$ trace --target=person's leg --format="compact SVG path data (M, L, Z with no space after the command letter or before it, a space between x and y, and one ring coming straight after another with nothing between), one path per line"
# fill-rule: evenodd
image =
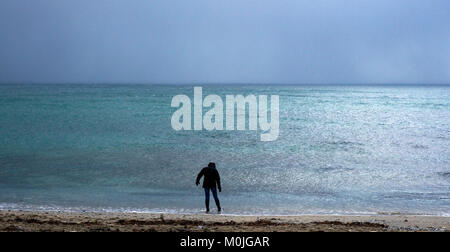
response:
M209 205L210 195L210 191L209 193L210 189L208 188L204 188L205 192L205 201L206 211L209 212Z
M211 190L213 194L214 199L218 210L220 213L221 209L220 202L217 194L217 190L214 186L212 189L211 187Z

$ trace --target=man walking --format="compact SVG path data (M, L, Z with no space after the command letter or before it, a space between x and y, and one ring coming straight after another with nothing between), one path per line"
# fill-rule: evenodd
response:
M209 210L210 190L212 193L219 213L221 212L221 208L219 198L218 199L216 185L220 193L221 191L221 186L220 177L219 173L216 168L215 163L210 163L209 162L208 167L203 168L198 175L196 181L196 183L197 187L200 183L200 180L204 175L203 186L205 192L205 196L206 214L207 212L208 214Z

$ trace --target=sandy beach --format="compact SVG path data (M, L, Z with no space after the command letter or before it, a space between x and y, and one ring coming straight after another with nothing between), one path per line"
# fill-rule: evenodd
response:
M0 211L0 232L397 232L401 231L412 232L445 232L450 230L450 217L405 215L350 216L321 215L289 216L235 216L211 214L167 214L133 213L102 213L86 212L82 213L64 212L41 212L19 211Z

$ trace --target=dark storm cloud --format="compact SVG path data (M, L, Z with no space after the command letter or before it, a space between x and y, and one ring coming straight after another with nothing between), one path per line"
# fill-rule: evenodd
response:
M1 0L0 5L0 82L84 82L195 83L216 82L288 83L450 83L450 0L324 0L306 1L228 0L220 1L210 0L162 1L140 0L119 1L113 0Z

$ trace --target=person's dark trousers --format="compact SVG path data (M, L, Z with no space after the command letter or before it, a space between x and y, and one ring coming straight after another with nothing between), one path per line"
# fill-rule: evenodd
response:
M210 190L212 191L215 202L217 207L220 212L221 210L221 208L219 199L217 194L217 190L214 186L213 188L204 188L205 192L205 200L206 210L209 211L210 192Z

